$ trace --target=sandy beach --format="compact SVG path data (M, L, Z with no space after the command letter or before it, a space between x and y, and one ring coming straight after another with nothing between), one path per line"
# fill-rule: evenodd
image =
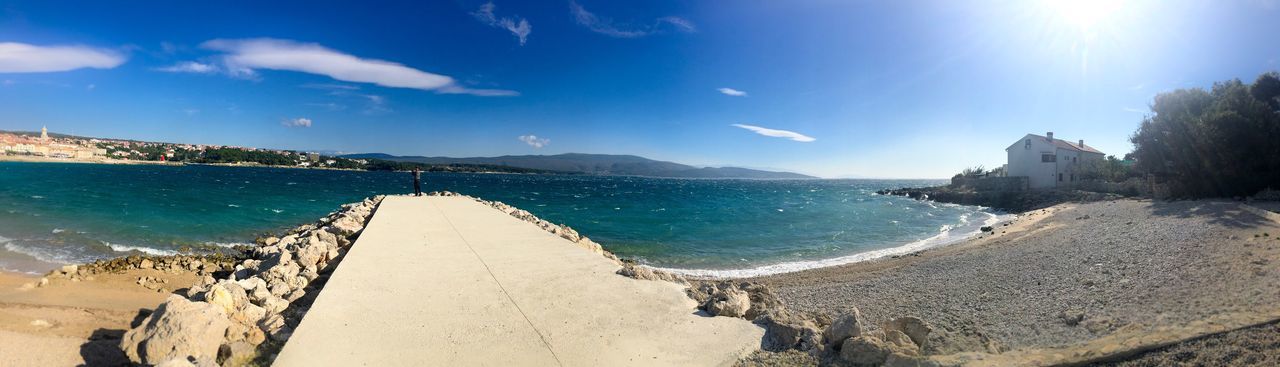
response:
M1122 330L1129 332L1183 325L1224 313L1273 311L1280 300L1280 283L1274 280L1280 260L1280 225L1241 209L1238 203L1202 201L1161 202L1124 200L1062 205L1023 214L991 233L964 243L909 256L751 279L770 285L789 308L827 319L848 307L856 305L872 326L902 315L918 316L935 326L925 353L935 355L969 352L999 353L1017 349L1071 346Z
M154 270L133 269L121 274L97 274L79 281L62 278L50 278L48 285L38 286L42 276L20 273L0 272L0 365L21 366L121 365L129 361L118 347L119 339L132 324L146 315L165 299L173 288L184 288L198 279L194 273L171 273ZM163 292L145 287L136 281L141 277L153 277L169 288Z

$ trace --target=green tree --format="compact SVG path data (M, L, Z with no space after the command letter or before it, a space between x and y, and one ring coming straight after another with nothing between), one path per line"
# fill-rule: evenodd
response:
M1178 194L1195 197L1249 195L1280 182L1280 132L1280 114L1276 107L1276 97L1280 92L1280 81L1274 72L1260 76L1255 84L1247 85L1238 80L1215 83L1210 91L1199 89L1183 89L1157 95L1151 107L1153 114L1145 118L1131 139L1135 146L1133 154L1140 171L1153 174L1171 184Z

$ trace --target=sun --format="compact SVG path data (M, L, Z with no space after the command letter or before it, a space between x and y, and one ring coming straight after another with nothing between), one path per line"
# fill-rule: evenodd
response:
M1043 0L1045 4L1065 22L1087 32L1093 30L1099 23L1104 21L1122 7L1122 1L1114 0Z

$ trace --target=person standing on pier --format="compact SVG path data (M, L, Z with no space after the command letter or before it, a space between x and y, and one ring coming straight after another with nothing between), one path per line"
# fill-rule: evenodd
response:
M414 191L414 196L422 196L421 183L421 172L420 168L416 167L412 171Z

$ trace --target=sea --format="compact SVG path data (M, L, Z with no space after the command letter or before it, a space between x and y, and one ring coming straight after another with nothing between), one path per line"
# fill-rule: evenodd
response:
M809 179L805 180L681 179L614 176L447 173L423 173L424 191L446 190L511 204L553 222L569 225L621 257L684 274L729 277L765 275L847 263L912 252L956 242L978 234L981 226L995 224L1008 216L982 207L947 204L874 194L878 189L938 185L942 180ZM215 249L253 242L256 237L314 221L344 204L378 194L404 194L412 191L409 173L246 167L0 162L0 270L41 273L60 265L133 254L168 254Z

